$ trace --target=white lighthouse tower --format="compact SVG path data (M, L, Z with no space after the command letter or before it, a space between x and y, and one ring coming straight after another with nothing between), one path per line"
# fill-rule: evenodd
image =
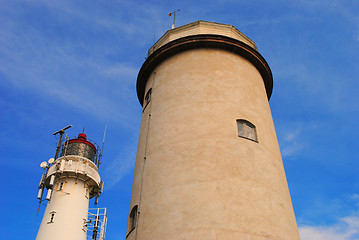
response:
M95 147L94 143L90 142L84 133L80 133L77 138L69 139L68 137L62 145L62 139L64 132L69 126L54 133L54 135L60 134L60 137L55 157L46 162L40 164L46 170L41 179L39 186L38 198L41 202L47 200L47 206L37 235L36 240L84 240L89 238L96 240L104 239L106 223L106 208L95 209L91 209L89 214L89 199L96 197L95 204L97 203L99 195L102 193L103 183L98 172L98 167L100 163L101 155L99 147ZM43 193L46 187L47 191L46 198L42 200ZM59 158L59 156L61 145L63 147Z

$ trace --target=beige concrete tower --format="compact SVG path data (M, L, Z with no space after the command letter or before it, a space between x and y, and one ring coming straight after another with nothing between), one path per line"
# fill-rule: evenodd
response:
M232 26L210 22L198 21L166 32L149 51L148 57L140 70L137 81L137 94L143 109L127 231L127 240L210 240L218 239L263 240L297 240L299 236L275 131L268 101L272 91L272 74L267 62L257 51L255 43Z

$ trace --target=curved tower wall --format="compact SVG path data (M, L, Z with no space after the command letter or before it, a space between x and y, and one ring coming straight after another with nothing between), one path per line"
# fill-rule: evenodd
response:
M158 47L145 62L139 74L137 85L138 96L144 108L142 118L130 207L130 214L127 238L140 240L151 239L194 239L198 240L223 239L299 239L299 235L268 101L271 93L271 74L268 65L256 50L254 42L252 47L238 39L225 37L224 33L231 26L200 21L190 24L191 30L186 37L186 26L182 27L180 37L171 41L161 39L167 43ZM255 125L258 142L238 136L237 119L244 119ZM209 35L201 34L191 35L196 24L199 29L203 26L221 30L216 37L211 31ZM147 103L145 95L151 87L151 100ZM136 221L131 213L137 207ZM176 33L175 29L167 32L167 36Z
M54 189L51 199L46 208L38 234L36 239L40 240L45 239L59 240L62 239L81 239L85 240L87 232L85 226L87 219L89 203L89 195L88 190L89 186L81 179L79 180L75 178L63 178L55 182ZM60 190L60 183L63 182L63 186Z

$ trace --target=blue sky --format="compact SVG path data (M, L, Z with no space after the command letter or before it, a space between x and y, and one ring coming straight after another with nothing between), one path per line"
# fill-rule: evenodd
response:
M176 27L198 20L211 21L233 25L256 43L259 51L270 65L274 78L274 89L270 103L297 220L302 240L359 239L359 159L358 155L359 77L359 1L355 0L262 0L182 1L175 3L164 1L115 0L97 1L0 0L0 169L2 193L0 199L3 212L0 223L3 239L35 239L44 209L36 216L38 204L36 197L38 183L43 172L38 164L54 156L57 140L51 133L70 124L75 126L67 132L71 136L76 136L85 126L85 133L100 145L106 123L108 123L105 150L100 172L106 185L98 206L107 207L109 219L106 239L124 239L125 235L134 165L141 115L141 108L136 96L135 86L137 74L151 45L171 27L172 20L167 14L175 9L181 10L176 19Z

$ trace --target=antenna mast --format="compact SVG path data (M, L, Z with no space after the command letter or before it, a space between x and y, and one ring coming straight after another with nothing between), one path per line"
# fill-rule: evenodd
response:
M174 11L169 13L168 15L170 18L173 14L174 18L173 19L172 29L176 28L175 27L175 20L177 12L181 11L180 10L179 8L178 10L174 10Z
M56 160L58 157L62 143L62 139L63 135L67 129L72 127L72 125L68 125L68 126L60 130L57 130L59 131L53 133L53 135L58 135L56 134L60 133L59 141L56 149L56 153L54 159Z

